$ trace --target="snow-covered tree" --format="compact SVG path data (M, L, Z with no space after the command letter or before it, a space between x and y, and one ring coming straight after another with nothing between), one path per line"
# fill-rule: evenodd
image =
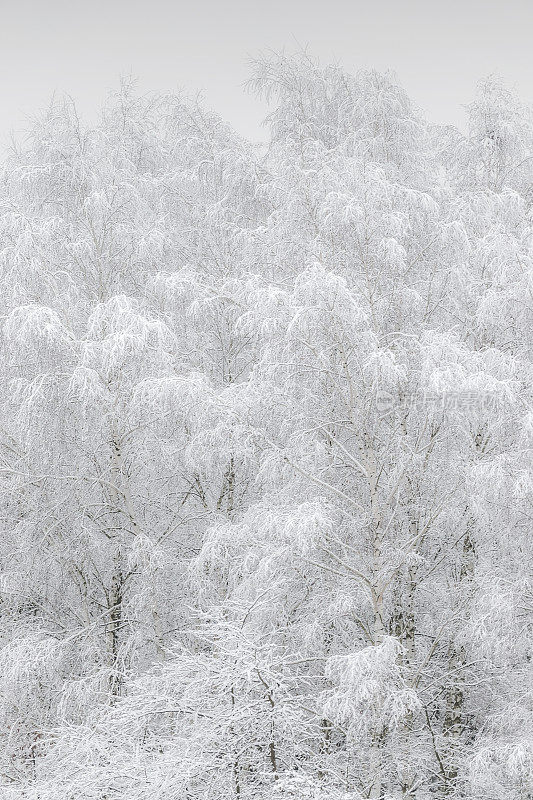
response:
M305 55L257 61L251 85L271 101L268 147L254 148L197 103L182 97L139 96L128 83L111 96L97 125L84 129L71 102L56 102L35 126L29 141L5 163L2 185L2 409L0 485L2 497L0 664L1 772L5 797L29 800L300 798L344 800L418 798L531 798L533 790L532 599L530 538L532 397L531 115L510 93L492 79L481 86L468 134L427 124L391 75L324 68Z

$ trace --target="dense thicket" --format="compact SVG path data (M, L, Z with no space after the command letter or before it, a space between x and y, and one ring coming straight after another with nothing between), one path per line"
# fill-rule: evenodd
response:
M252 85L272 100L268 146L258 148L242 140L221 119L182 97L140 97L126 84L109 99L97 126L82 126L70 101L55 102L3 168L0 201L2 287L0 477L2 503L0 553L0 782L5 800L225 800L455 798L522 800L533 797L532 538L533 130L529 111L495 81L486 81L469 109L469 134L425 123L390 77L367 71L353 77L298 56L257 62Z

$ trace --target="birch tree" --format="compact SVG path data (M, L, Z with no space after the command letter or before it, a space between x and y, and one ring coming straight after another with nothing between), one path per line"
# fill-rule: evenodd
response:
M2 562L2 771L6 797L34 799L173 798L363 800L531 797L531 598L529 518L531 499L531 119L526 108L494 80L482 84L468 134L427 124L391 75L324 68L308 57L274 57L256 62L250 86L271 100L268 146L255 149L197 103L182 97L139 97L127 83L110 98L97 127L83 129L71 103L56 103L36 126L31 143L6 161L3 182L4 251L2 490L4 499Z

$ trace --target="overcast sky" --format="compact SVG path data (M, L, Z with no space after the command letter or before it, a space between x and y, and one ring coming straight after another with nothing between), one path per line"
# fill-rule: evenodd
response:
M260 50L306 47L325 62L334 60L350 71L362 67L393 68L417 105L433 120L463 125L463 105L472 98L477 81L491 72L502 76L525 100L533 100L533 0L291 0L116 0L0 0L0 79L2 83L0 110L0 141L6 144L10 130L21 131L27 124L25 118L45 105L53 92L68 92L76 99L82 115L93 117L109 87L115 87L121 74L138 76L141 88L163 90L181 87L191 91L202 90L208 103L243 134L255 139L263 138L260 123L266 108L242 88L249 74L248 59Z

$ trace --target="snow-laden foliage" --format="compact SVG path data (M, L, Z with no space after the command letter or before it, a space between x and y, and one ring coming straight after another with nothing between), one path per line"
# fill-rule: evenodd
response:
M469 134L425 123L391 75L324 68L308 57L282 57L256 62L250 86L271 100L268 147L257 148L239 138L222 120L183 96L139 96L127 82L111 95L96 126L83 127L71 101L55 101L3 167L0 202L1 360L0 488L2 499L0 562L0 795L7 800L331 800L461 798L472 800L529 800L533 795L532 385L533 279L532 197L533 139L531 113L495 80L485 81L470 108Z

